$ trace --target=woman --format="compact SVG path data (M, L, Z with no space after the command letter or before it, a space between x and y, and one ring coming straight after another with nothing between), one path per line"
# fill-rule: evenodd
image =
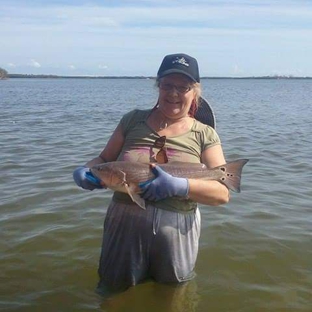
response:
M143 210L133 202L127 194L115 192L108 209L104 224L104 231L101 256L99 265L100 287L122 290L134 285L148 278L164 283L188 281L194 277L194 269L197 256L200 231L200 214L197 204L216 205L227 203L229 199L229 191L224 185L216 181L207 181L179 178L167 174L156 165L152 170L157 175L153 181L142 186L142 197L147 201L147 209ZM200 79L197 60L185 54L173 54L165 57L156 76L159 89L159 96L157 104L153 109L132 111L124 115L101 154L74 171L74 179L78 185L85 189L101 188L101 186L90 181L90 167L100 163L121 160L149 163L180 161L194 163L204 163L209 169L224 164L225 160L219 138L214 129L197 121L194 117L200 95Z

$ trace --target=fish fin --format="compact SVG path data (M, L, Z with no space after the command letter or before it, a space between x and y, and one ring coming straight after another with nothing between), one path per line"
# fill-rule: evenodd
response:
M224 172L224 176L218 180L225 185L231 190L238 193L241 191L240 187L241 179L241 175L243 166L250 160L246 159L238 159L240 160L233 161L221 166L217 167L217 169L221 170Z
M133 202L134 202L143 209L146 209L145 202L145 200L138 194L136 192L137 187L133 184L128 185L126 182L125 184L124 184L128 194L131 198Z
M134 202L143 209L146 209L145 202L145 200L138 194L132 194L132 197L131 197Z

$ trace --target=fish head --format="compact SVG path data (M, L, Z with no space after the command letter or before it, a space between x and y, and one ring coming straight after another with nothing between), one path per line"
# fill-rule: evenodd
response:
M131 177L127 182L127 169L131 168L131 166L133 170L133 164L122 162L112 162L110 163L106 163L93 166L90 170L92 174L100 180L102 185L115 191L123 192L128 194L134 202L138 204L141 208L145 209L145 200L138 195L141 191L137 181L131 181Z
M112 189L117 189L121 184L122 186L125 182L125 174L120 170L110 165L110 163L106 163L102 164L96 165L90 169L91 173L99 179L100 179L102 185Z

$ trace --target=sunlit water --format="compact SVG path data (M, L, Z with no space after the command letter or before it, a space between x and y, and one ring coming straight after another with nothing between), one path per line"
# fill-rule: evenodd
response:
M106 300L95 292L103 222L111 194L110 190L84 191L75 186L71 174L75 167L98 155L122 115L133 108L145 108L154 106L157 95L153 80L29 79L11 79L0 82L0 196L0 309L7 311L183 311L247 311L312 311L312 216L312 166L310 161L312 153L312 80L203 80L204 95L213 107L217 118L217 127L227 159L249 158L250 162L244 168L241 194L233 194L230 204L219 207L201 206L202 228L196 278L188 284L178 287L147 282Z

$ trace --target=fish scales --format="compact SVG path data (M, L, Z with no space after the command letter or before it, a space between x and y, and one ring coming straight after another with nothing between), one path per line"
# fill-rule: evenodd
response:
M132 200L144 209L145 206L144 200L139 196L140 190L139 184L154 179L155 177L151 170L151 164L137 162L117 161L115 162L109 162L93 166L91 169L92 174L101 180L101 183L112 190L128 193ZM181 177L193 179L210 180L215 180L220 182L227 186L231 191L240 192L240 187L242 168L248 161L248 159L240 159L211 169L200 163L187 163L175 162L163 164L156 164L168 173L176 177Z
M125 180L140 183L154 178L155 177L150 168L150 164L136 162L117 161L103 164L97 166L97 170L105 174L108 170L113 174L120 174L120 172L124 172L126 175ZM217 174L215 172L218 170L212 170L207 168L204 164L198 163L186 163L179 162L175 163L156 164L168 173L176 177L181 177L199 179L214 179L215 177L219 178L223 175L223 171ZM209 174L208 175L207 170L209 170Z
M103 180L103 175L107 174L114 175L114 174L120 176L120 172L125 173L125 180L129 182L133 182L137 183L144 182L153 178L154 178L154 174L150 171L150 165L146 163L133 162L121 161L115 161L94 166L91 170L93 174L94 174L99 178Z
M208 169L204 164L200 163L189 163L175 162L177 163L173 163L159 164L159 165L163 170L172 175L176 177L180 177L198 179L215 179L221 177L223 174L222 170L219 174L219 170L213 169Z

